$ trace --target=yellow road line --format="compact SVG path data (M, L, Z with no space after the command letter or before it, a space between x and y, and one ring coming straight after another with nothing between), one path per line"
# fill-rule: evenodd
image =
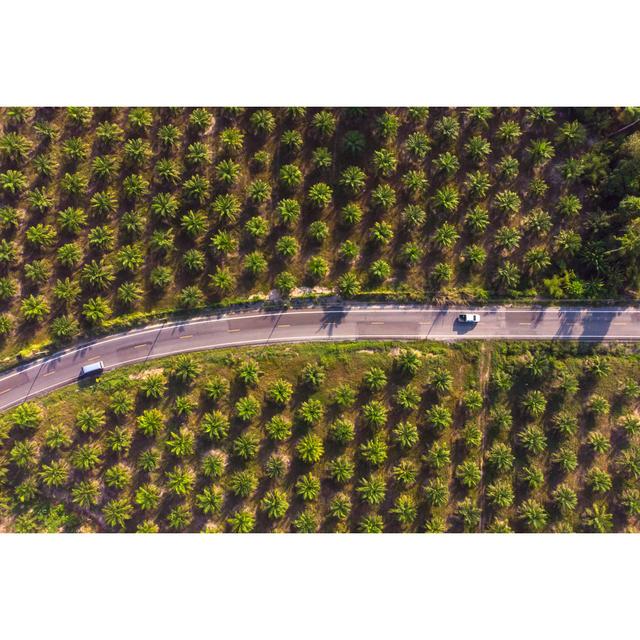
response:
M241 330L239 329L228 329L228 332L238 332Z
M292 326L289 324L280 324L276 326L278 326L278 328L286 328Z
M180 339L188 339L193 337L193 335L187 335L183 336L180 336Z
M148 346L146 343L144 343L142 344L134 345L133 348L136 349L144 348Z
M370 322L371 325L382 325L385 323L383 322Z
M53 374L57 371L55 369L51 371L43 374L42 373L42 377L45 377Z

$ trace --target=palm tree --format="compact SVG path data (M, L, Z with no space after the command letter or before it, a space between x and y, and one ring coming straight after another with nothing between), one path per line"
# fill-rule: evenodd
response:
M281 166L279 174L279 179L284 187L290 190L294 190L302 183L303 177L302 172L298 166L293 164L286 164Z
M275 404L281 406L286 406L289 402L293 394L293 385L285 379L280 378L273 382L268 389L266 394L268 399Z
M418 428L411 422L405 421L399 423L394 429L392 433L395 441L404 449L409 449L417 444L419 439Z
M450 464L450 458L451 456L449 447L446 443L434 442L425 456L425 462L435 470L443 469Z
M58 224L62 230L72 235L78 235L82 229L87 225L87 216L83 209L75 207L69 207L58 213Z
M349 193L354 195L360 193L364 188L366 184L366 179L367 177L365 173L360 167L354 166L347 166L342 172L339 183Z
M307 263L307 272L311 278L315 281L319 281L323 279L328 274L329 270L329 265L325 259L319 256L312 256Z
M39 223L38 224L28 227L25 234L26 241L36 248L40 249L52 246L56 239L56 231L52 225L46 225Z
M110 450L115 453L122 453L126 454L130 448L132 440L131 432L125 427L117 426L107 434L106 442Z
M125 282L117 289L117 298L124 306L131 307L142 298L143 292L141 288L137 283L131 282Z
M115 278L111 266L103 260L98 261L94 260L82 267L81 280L95 290L105 290L109 288Z
M139 506L142 511L152 511L158 508L161 496L161 492L159 488L152 483L146 483L138 488L135 494L135 503Z
M206 515L211 515L219 513L222 507L223 499L223 494L221 490L213 486L211 487L205 487L201 493L197 494L195 499L197 507Z
M540 166L545 164L555 156L555 148L549 140L540 138L532 140L527 148L527 150L531 157L534 165Z
M179 295L179 302L181 307L188 309L196 309L204 306L205 301L203 292L201 290L197 285L183 287Z
M45 188L41 187L42 188L36 188L29 192L27 199L31 208L42 214L48 211L53 206L53 199Z
M345 493L339 493L334 496L329 504L328 509L329 515L339 521L346 521L351 513L351 507L352 507L350 498Z
M431 149L432 143L428 135L419 131L415 131L408 136L405 142L406 147L408 152L418 160L424 160Z
M449 491L447 485L443 479L439 478L435 478L430 480L425 487L425 492L428 503L433 507L443 507L448 503L449 497Z
M473 488L479 484L481 477L481 471L477 463L472 460L467 460L457 466L455 474L456 477L465 488Z
M322 110L314 115L312 121L312 126L320 138L326 139L331 137L335 131L336 127L336 118L330 111Z
M23 429L36 429L42 420L42 410L38 405L31 402L24 402L19 405L11 412L10 417L12 424Z
M360 131L354 130L350 130L345 133L342 142L344 149L349 155L356 156L360 155L365 150L367 142L365 136Z
M251 512L246 509L239 509L230 517L229 517L227 521L230 526L233 533L250 533L255 527L255 517Z
M202 462L202 472L205 477L211 479L218 479L222 477L224 473L226 464L226 459L225 455L219 452L216 452L205 456Z
M275 441L284 441L291 437L292 429L292 425L289 420L279 415L275 415L265 425L265 430L269 438Z
M599 533L608 533L613 527L613 518L612 514L608 512L607 507L604 503L594 503L589 509L588 507L583 515L584 524L590 529Z
M489 485L486 492L490 503L495 507L501 509L505 509L511 506L514 500L514 493L510 482L506 480L500 480Z
M90 207L93 213L101 217L105 217L112 213L114 213L117 207L117 199L114 193L108 190L95 193L90 200ZM138 197L146 193L147 188L145 180L141 179L136 181L135 180L130 183L130 190L133 195L139 193Z
M196 173L185 181L184 181L182 186L184 195L186 196L187 200L198 203L200 205L204 204L209 195L210 181L205 177Z
M125 488L129 483L131 479L131 472L124 464L117 464L105 470L104 477L105 483L108 487L119 491Z
M130 273L134 273L140 270L144 263L144 255L140 246L136 244L131 244L127 245L124 245L119 251L116 257L117 264L122 271L127 271Z
M25 319L26 320L32 322L40 322L49 312L49 307L44 297L39 295L38 296L31 294L22 301L21 306L21 312Z
M100 496L100 488L97 480L89 480L87 481L81 481L74 485L71 490L72 502L85 509L88 509L98 504Z
M542 505L536 499L528 499L519 507L519 513L529 529L534 532L538 532L542 530L546 527L548 520L548 514Z
M265 109L260 109L251 114L250 123L255 133L265 135L272 133L275 128L276 124L275 118L269 110Z
M276 207L276 210L282 223L286 226L291 226L295 224L300 215L300 205L298 201L294 199L287 198L279 201Z
M521 204L520 196L515 192L511 190L504 190L497 193L495 199L495 205L500 211L509 215L515 214L520 210Z
M556 504L561 514L566 515L575 511L578 502L576 493L572 488L565 484L560 484L554 491L552 495L554 503Z
M352 441L355 436L355 427L352 421L345 418L338 418L329 426L329 437L334 441L340 444L345 445Z
M328 207L331 202L333 195L333 190L327 183L319 182L310 187L308 191L307 197L314 207L321 209Z
M288 260L296 256L299 250L299 246L298 242L294 236L281 236L276 243L276 250L278 254L286 260Z
M377 400L373 400L362 406L362 413L365 420L368 424L375 428L379 428L383 427L387 420L388 413L387 409L383 403Z
M377 434L376 436L360 445L360 452L364 460L368 462L371 466L378 467L386 461L388 454L388 448L384 438L381 434Z
M359 528L361 532L366 533L382 533L384 529L384 523L383 519L380 515L376 514L373 514L363 517L359 524Z
M452 418L451 411L445 406L440 404L436 404L426 411L426 416L430 424L437 429L440 430L447 428L452 424Z
M221 440L228 435L230 426L228 418L221 412L217 410L205 413L202 417L200 427L203 433L213 440Z
M81 409L76 416L76 426L84 433L95 433L106 424L106 417L105 412L101 409L90 407L86 407Z
M364 502L371 505L377 505L383 502L386 492L385 479L381 476L373 475L368 478L362 478L357 486L356 490L360 495Z
M89 444L81 445L73 451L70 459L72 466L82 471L88 471L98 466L101 462L101 448L95 443L91 443Z
M301 404L296 414L298 419L307 426L312 426L318 423L323 418L324 412L324 408L322 403L319 399L311 398Z
M341 297L346 298L351 298L360 293L361 285L359 278L354 272L347 272L338 278L337 289Z
M97 295L96 297L88 299L86 303L83 306L83 315L90 324L101 324L107 317L111 315L111 309L105 299Z
M404 494L397 497L395 501L394 506L390 511L390 513L394 514L402 527L410 527L414 522L417 516L417 507L414 498L408 494Z
M411 411L417 409L420 403L420 394L415 386L409 385L408 386L399 388L394 397L394 400L397 405L406 411Z
M172 377L182 384L189 385L199 376L201 368L195 359L190 354L181 354L175 358L171 372Z
M9 169L5 172L0 174L0 186L3 190L11 195L17 195L26 189L28 184L26 176L21 171Z
M184 496L189 494L194 486L195 480L193 472L189 469L185 467L176 466L172 471L166 471L167 485L173 494L180 496Z
M475 503L472 498L468 497L458 505L456 512L459 518L462 520L465 531L469 532L477 530L480 523L480 517L481 513L479 508Z
M331 461L328 466L328 470L330 475L335 482L342 484L350 480L354 473L355 469L354 463L346 456L339 456Z
M383 211L389 211L396 203L396 193L393 187L386 183L384 183L377 186L371 193L371 201L375 207Z
M318 526L317 519L313 511L308 509L299 514L293 522L293 524L297 532L302 533L316 533Z
M301 497L305 502L314 501L319 497L321 486L319 479L311 473L307 473L299 478L296 482L295 487L297 495Z
M538 418L542 416L546 409L547 402L543 393L539 390L532 390L526 394L522 402L523 407L531 417Z
M191 456L195 449L195 439L193 434L188 428L184 428L170 434L170 437L165 442L168 450L176 457L184 457Z
M609 492L612 487L612 479L609 473L599 468L596 467L589 470L587 474L587 482L593 492L603 494Z
M267 492L262 499L260 503L261 509L266 512L267 516L271 519L277 520L284 517L289 507L289 502L286 493L279 489L274 489Z
M103 510L104 520L109 527L123 529L126 523L132 516L132 507L129 501L125 498L110 500L105 506Z
M436 170L443 173L448 177L453 177L458 171L460 167L460 163L456 155L449 151L447 151L440 154L433 160Z
M364 385L369 391L374 392L382 391L387 384L387 377L383 369L379 367L371 367L365 374L363 379Z
M105 225L103 226L98 226L91 229L88 235L88 242L90 246L98 251L103 253L110 250L112 248L114 241L114 234L112 229Z
M14 444L9 453L9 460L18 467L23 469L33 466L36 461L36 456L37 452L35 444L32 441L27 440L23 441L19 441Z
M259 415L260 408L260 404L254 397L250 396L241 397L236 403L235 406L237 417L244 422L249 422Z
M158 434L164 423L164 414L158 409L146 409L137 419L137 428L146 436L154 436Z
M512 469L515 459L509 446L501 442L497 442L488 450L486 458L488 464L499 473L506 473Z
M398 464L391 469L391 474L394 479L405 488L412 486L415 484L417 476L417 469L415 464L409 460L401 460Z
M395 359L395 365L402 374L413 377L418 371L422 365L422 361L418 352L411 350L402 350Z
M233 453L245 461L254 459L257 456L259 447L259 440L254 435L248 434L242 434L233 441Z
M390 149L382 148L375 151L373 155L373 163L377 173L385 177L389 177L394 174L397 168L397 159L394 153Z
M529 453L535 456L544 452L547 447L547 440L545 434L539 426L531 425L518 434L518 438L524 449Z
M205 383L204 388L205 394L210 401L217 402L228 394L230 386L228 381L226 378L219 376L214 376Z

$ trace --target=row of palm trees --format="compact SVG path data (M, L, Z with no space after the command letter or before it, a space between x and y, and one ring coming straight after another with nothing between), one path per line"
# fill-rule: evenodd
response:
M56 413L36 401L22 404L2 418L0 477L19 531L33 529L36 506L56 495L69 519L91 516L104 528L149 531L212 530L491 531L605 531L633 527L640 512L640 457L637 371L623 355L554 353L549 345L530 350L525 344L496 345L487 394L461 382L478 376L473 353L461 359L452 347L432 354L427 344L384 355L384 350L355 355L362 372L355 378L341 361L298 359L283 369L281 356L179 356L142 375L119 374L99 382L90 401L79 405L70 395L69 406L83 407L70 413L56 405ZM613 392L607 381L624 370Z
M329 287L350 298L363 291L393 288L455 296L456 286L474 297L536 290L545 295L577 297L602 295L604 280L576 275L585 243L581 222L580 161L586 130L583 123L555 110L454 110L156 109L72 109L4 111L5 129L0 138L0 227L0 300L7 311L0 316L0 334L9 335L26 323L44 323L54 340L66 340L111 317L159 305L192 308L273 288L286 297L302 285ZM560 191L552 187L548 176L560 170L565 182Z

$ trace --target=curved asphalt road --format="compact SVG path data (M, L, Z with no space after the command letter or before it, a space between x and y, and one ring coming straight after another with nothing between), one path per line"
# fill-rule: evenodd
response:
M235 346L296 342L340 340L403 339L455 340L464 339L571 339L589 341L612 340L640 341L640 308L507 308L503 307L453 308L409 306L368 305L361 306L318 308L271 312L248 311L156 325L93 341L16 368L0 376L0 411L75 381L83 365L102 360L108 369L183 352ZM455 320L461 311L476 311L482 319L477 326L460 324Z

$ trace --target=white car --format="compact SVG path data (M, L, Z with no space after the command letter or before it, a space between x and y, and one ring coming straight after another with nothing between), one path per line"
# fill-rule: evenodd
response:
M95 375L99 375L105 369L103 361L100 361L86 365L81 368L80 377Z
M477 324L480 320L480 315L473 313L464 313L458 315L458 320L460 323L471 324Z

